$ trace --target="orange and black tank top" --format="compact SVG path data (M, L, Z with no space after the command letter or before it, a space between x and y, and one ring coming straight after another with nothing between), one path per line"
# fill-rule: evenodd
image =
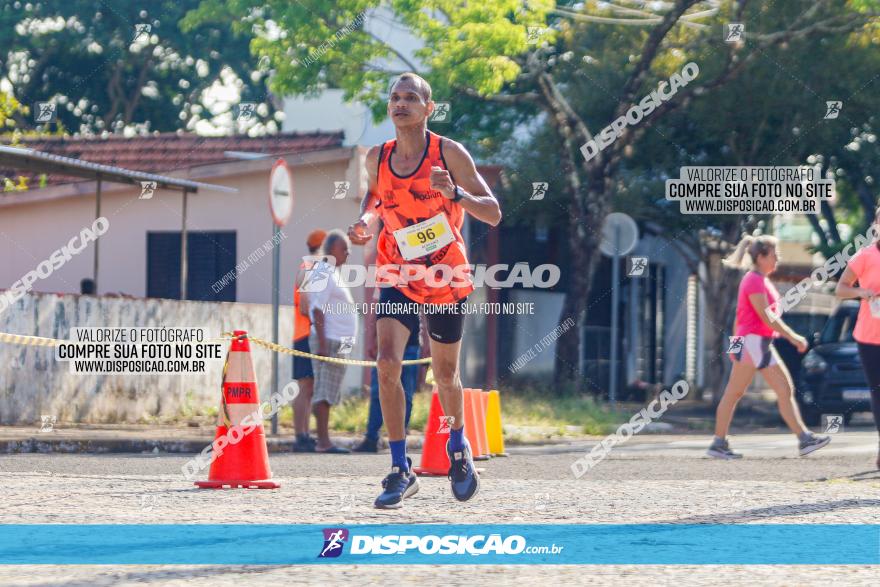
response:
M393 283L408 298L418 303L447 304L463 299L473 291L471 272L461 231L464 219L464 210L459 203L454 202L430 187L431 167L436 166L447 169L443 154L442 136L426 131L427 144L420 163L412 174L400 175L393 170L396 139L384 142L379 154L376 209L384 224L377 243L377 283ZM444 215L451 231L452 241L423 256L412 257L412 248L408 248L409 260L398 242L405 228L422 223L429 225L425 232L433 239L435 233L446 229L430 225L440 220L437 215ZM427 278L400 280L394 271L388 271L387 266L424 265L429 273ZM409 242L419 245L418 237L424 240L424 234L408 234Z

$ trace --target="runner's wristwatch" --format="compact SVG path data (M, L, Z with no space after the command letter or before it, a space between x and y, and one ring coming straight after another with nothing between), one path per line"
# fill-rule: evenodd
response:
M455 190L454 189L455 196L452 200L453 202L457 202L464 198L464 193L459 186L456 185Z

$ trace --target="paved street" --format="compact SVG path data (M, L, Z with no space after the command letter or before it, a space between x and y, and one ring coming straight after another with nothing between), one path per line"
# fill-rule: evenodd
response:
M644 436L631 439L579 480L574 480L569 465L596 443L592 440L567 445L511 448L511 457L478 464L485 469L480 495L464 506L453 501L445 478L422 478L421 491L396 512L375 511L371 506L388 463L387 453L375 456L273 455L270 463L283 488L272 491L199 491L179 475L185 456L156 454L87 455L69 454L25 454L0 456L0 479L6 492L0 511L2 523L195 523L324 523L332 525L375 523L810 523L880 523L880 474L873 466L877 448L877 434L864 430L836 434L830 446L806 458L797 457L795 437L781 434L745 435L731 439L747 457L740 462L718 462L702 456L709 436ZM664 584L697 585L804 585L808 584L877 585L878 567L662 566L512 567L391 567L382 565L353 567L93 566L57 567L0 567L0 585L192 585L386 583L391 572L397 581L501 586L551 576L556 584L617 584L624 577Z

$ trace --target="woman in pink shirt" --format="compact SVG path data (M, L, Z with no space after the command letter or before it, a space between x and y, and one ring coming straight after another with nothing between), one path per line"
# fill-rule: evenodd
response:
M874 242L859 250L850 260L836 287L837 296L844 299L857 298L861 300L853 335L857 343L861 361L871 392L871 406L876 426L880 433L880 298L877 294L880 290L880 242ZM880 207L875 213L875 224L880 225ZM880 450L878 454L876 465L880 470Z
M772 345L772 340L781 336L786 337L802 354L808 349L806 340L791 329L777 314L773 319L767 309L778 307L779 293L767 277L777 268L776 239L771 236L745 236L731 255L723 261L727 267L746 268L744 261L747 253L751 261L751 268L742 279L739 288L734 331L729 350L733 365L728 384L716 412L715 437L707 452L710 456L723 459L735 459L743 456L730 449L727 436L735 408L758 371L776 393L780 412L787 425L799 437L799 455L804 456L828 444L831 438L816 436L805 427L794 398L792 380Z

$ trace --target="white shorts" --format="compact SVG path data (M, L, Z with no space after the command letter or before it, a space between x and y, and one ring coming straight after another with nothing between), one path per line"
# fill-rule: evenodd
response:
M745 362L754 365L758 370L778 364L777 355L775 350L771 343L772 337L766 337L755 334L749 334L741 337L742 342L737 351L731 353L732 359L738 362Z

